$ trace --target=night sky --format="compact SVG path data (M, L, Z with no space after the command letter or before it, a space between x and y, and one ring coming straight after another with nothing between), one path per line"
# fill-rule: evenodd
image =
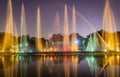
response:
M32 37L32 36L36 36L36 17L37 9L38 5L40 7L41 15L41 22L42 36L47 38L49 34L56 33L61 32L59 33L63 34L64 18L64 5L67 4L68 8L68 16L69 22L68 20L69 28L69 33L72 33L72 8L74 4L75 6L77 11L87 19L93 26L96 30L100 30L102 27L103 13L105 4L105 0L12 0L13 11L14 19L14 20L16 23L18 31L18 34L20 34L20 22L21 8L21 4L24 3L25 7L27 29L27 33ZM76 20L77 26L76 24L77 30L77 32L81 35L85 37L90 33L94 31L94 30L90 28L88 24L78 15L76 15ZM7 6L8 2L7 0L0 0L0 30L2 33L5 29L6 17ZM120 0L110 0L111 5L114 15L116 22L117 30L120 30ZM56 20L56 15L57 11L59 13L60 21L59 27L56 26L55 24ZM59 29L57 29L58 27ZM56 30L60 30L58 31Z

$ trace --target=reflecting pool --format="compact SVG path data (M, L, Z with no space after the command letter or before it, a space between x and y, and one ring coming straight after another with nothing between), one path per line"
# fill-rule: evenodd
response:
M73 55L65 56L52 56L46 55L48 56L32 55L33 56L25 55L1 55L0 58L0 77L120 77L119 70L120 72L120 64L119 59L120 61L120 57L119 55L115 55L111 54L112 55L108 55L104 54L106 55L84 55L86 56L82 55L71 56Z

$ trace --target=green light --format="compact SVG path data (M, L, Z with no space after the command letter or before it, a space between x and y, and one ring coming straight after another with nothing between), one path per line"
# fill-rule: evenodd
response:
M22 47L22 44L19 44L20 47Z
M91 51L92 52L95 50L92 48Z
M91 59L93 63L94 61L94 57L92 55Z
M98 69L98 66L96 58L93 56L88 56L90 57L86 57L86 59L90 68L91 74L93 74L97 73Z
M85 44L85 40L83 40L82 43Z
M20 54L24 52L25 51L21 50L18 52Z
M28 43L26 43L25 46L28 46Z
M18 59L19 61L23 61L23 57L21 56L19 56Z
M27 52L30 53L33 51L29 49L28 48Z

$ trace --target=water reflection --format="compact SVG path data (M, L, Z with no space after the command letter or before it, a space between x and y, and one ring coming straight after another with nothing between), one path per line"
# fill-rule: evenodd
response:
M0 77L82 77L80 76L89 77L119 77L120 68L120 64L119 59L120 61L120 56L118 55L108 55L90 56L80 56L82 55L76 56L31 56L23 55L25 56L11 55L7 55L3 56L0 56Z
M99 68L98 69L98 65L97 58L96 58L93 56L87 56L86 59L88 63L91 73L93 76L96 76L97 73Z
M119 61L120 59L120 55L113 55L109 56L105 55L105 58L103 60L103 65L102 63L103 67L100 72L103 72L105 77L120 77L119 70L120 72L120 65Z

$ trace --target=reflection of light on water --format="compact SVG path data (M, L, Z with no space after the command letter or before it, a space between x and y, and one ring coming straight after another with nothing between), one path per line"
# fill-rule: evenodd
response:
M119 61L120 63L119 59L120 61L120 55L113 55L109 56L105 55L105 60L103 57L103 62L102 60L103 65L102 69L99 71L96 77L97 77L103 72L104 72L104 76L107 77L119 77L119 74L120 70L119 72L120 69L118 68L120 65ZM117 66L118 66L118 67L117 68Z
M53 75L55 74L61 77L62 76L61 74L65 75L65 77L78 77L79 75L78 71L79 63L78 64L79 58L81 56L38 56L40 57L36 56L32 57L34 56L0 56L0 60L2 61L4 73L5 75L5 77L17 77L19 75L21 77L26 77L30 74L28 69L32 68L33 70L33 67L28 67L33 63L36 68L36 72L34 73L38 76L35 77L39 77L43 76L43 72L47 72L44 74L48 75L51 74L49 75ZM85 61L87 60L89 67L87 70L91 69L90 70L91 74L96 77L99 77L99 75L104 74L105 77L119 77L119 71L120 73L119 69L115 69L118 67L116 66L120 66L119 59L120 61L120 56L118 55L110 55L112 56L105 55L104 57L102 56L103 57L95 56L97 57L91 56L85 56L86 60ZM104 68L99 69L98 66L102 66ZM35 72L32 70L30 70L30 72ZM36 60L36 61L33 60L37 59ZM86 66L87 65L83 66L86 67ZM82 70L81 68L80 70ZM56 77L55 75L54 77ZM44 71L45 70L47 71Z
M70 73L69 69L70 71L69 66L69 62L65 62L64 65L64 67L65 77L69 77Z
M72 56L72 64L78 64L78 56Z
M86 57L86 59L88 63L89 67L91 71L92 76L93 74L95 77L98 71L98 66L96 58L93 56L90 56Z
M107 70L105 73L106 77L110 77L108 76L115 77L119 77L119 69L117 69L114 67L120 65L119 60L120 60L119 55L113 56L115 55L111 56L108 58L109 62L108 63L109 67L105 69Z
M4 76L7 77L17 77L18 71L18 64L17 66L18 62L19 61L15 60L15 57L13 56L3 56L2 59L3 66L4 72Z
M77 74L78 70L77 72L78 62L78 56L72 56L72 65L73 71L72 69L73 73L73 76L76 77L77 77L78 72Z

